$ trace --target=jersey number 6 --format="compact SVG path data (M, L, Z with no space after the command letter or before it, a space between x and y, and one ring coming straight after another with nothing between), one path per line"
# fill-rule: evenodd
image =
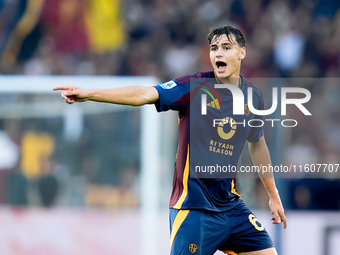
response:
M249 215L249 220L252 225L258 230L260 231L264 230L264 225L263 227L262 223L252 214Z

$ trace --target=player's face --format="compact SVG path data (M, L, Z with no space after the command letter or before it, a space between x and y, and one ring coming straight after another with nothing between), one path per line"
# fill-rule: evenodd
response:
M216 75L219 78L238 78L240 72L241 60L246 56L246 51L244 47L240 47L233 35L230 36L231 42L225 34L213 37L210 46L210 59Z

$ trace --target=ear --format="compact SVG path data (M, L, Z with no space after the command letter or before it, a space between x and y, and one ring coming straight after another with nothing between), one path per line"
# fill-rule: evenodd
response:
M245 58L246 56L246 49L247 48L243 47L240 49L239 56L240 61L241 60Z

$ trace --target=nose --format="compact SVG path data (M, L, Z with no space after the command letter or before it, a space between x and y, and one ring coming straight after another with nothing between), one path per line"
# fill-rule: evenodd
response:
M221 58L222 56L221 50L219 47L216 52L216 56L217 58Z

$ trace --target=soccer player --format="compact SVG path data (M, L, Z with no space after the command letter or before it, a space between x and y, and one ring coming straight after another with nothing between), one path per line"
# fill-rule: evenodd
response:
M136 106L148 104L155 104L157 111L175 110L179 112L179 144L174 173L173 186L170 202L171 255L192 254L209 255L221 250L228 254L270 255L277 254L272 241L264 227L246 206L236 191L234 176L216 171L223 166L236 167L242 149L247 139L254 166L269 166L271 162L262 127L254 127L238 124L249 120L262 118L251 113L245 105L245 115L233 116L233 102L232 95L229 90L216 88L214 84L230 84L241 90L246 98L250 86L253 90L253 106L263 110L262 92L240 76L241 61L246 57L245 38L239 29L229 26L222 26L211 31L208 36L210 47L210 60L214 70L186 76L152 87L131 86L112 89L97 89L89 90L74 86L61 86L53 89L62 91L62 97L66 103L83 102L89 100L93 101ZM269 197L269 206L273 215L272 224L283 224L286 229L287 222L273 176L259 175ZM214 100L210 102L205 102L207 94ZM218 119L216 126L211 124ZM206 172L207 166L211 173ZM214 165L217 168L212 171ZM205 113L200 109L205 109Z

